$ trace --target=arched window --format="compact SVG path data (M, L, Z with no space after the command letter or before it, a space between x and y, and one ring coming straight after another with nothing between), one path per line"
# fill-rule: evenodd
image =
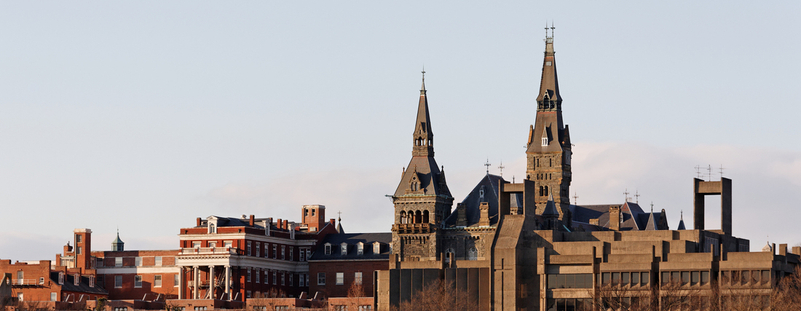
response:
M544 186L544 196L547 196L549 193L548 186Z
M421 223L422 221L422 215L420 211L419 210L415 212L415 216L414 223Z
M422 216L422 223L429 223L429 211L425 210L427 211L423 211Z
M444 255L444 259L445 263L449 263L450 262L450 258L451 254L454 254L454 250L452 248L448 248L445 252Z
M402 224L406 224L407 222L406 213L405 211L401 211L399 217L399 222Z
M470 248L467 254L467 260L477 260L478 254L477 250L475 247L471 247L473 248Z

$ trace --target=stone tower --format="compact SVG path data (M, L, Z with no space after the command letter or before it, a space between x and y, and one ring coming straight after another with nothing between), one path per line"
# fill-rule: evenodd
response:
M423 81L419 99L418 108L413 136L412 158L409 164L404 170L399 184L392 198L395 211L392 232L393 236L392 245L393 254L399 255L399 259L403 261L437 260L440 249L438 241L441 225L446 217L450 214L453 198L447 186L443 170L439 168L434 158L433 138L426 94L423 70Z
M563 123L562 112L562 99L559 90L553 44L553 33L554 27L550 27L550 36L546 27L545 51L540 88L537 100L537 110L535 124L530 128L527 146L527 179L535 181L537 192L536 198L537 214L541 214L544 210L550 196L553 195L553 200L559 214L559 219L570 225L569 198L569 187L572 179L571 168L571 145L568 126Z

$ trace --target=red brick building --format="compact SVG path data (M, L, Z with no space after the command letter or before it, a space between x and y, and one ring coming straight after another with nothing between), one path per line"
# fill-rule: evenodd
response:
M299 297L302 292L307 292L309 284L309 266L307 260L316 249L320 241L328 234L337 233L334 220L325 221L325 207L321 205L307 205L302 208L302 223L291 222L287 220L268 218L257 218L253 215L239 217L226 217L210 216L205 219L198 218L195 227L179 229L180 252L176 257L176 264L179 269L179 299L203 299L244 301L248 298L271 297Z
M309 265L309 273L312 278L309 293L313 296L319 292L326 297L347 297L352 284L362 285L362 293L359 297L373 297L373 283L374 271L389 269L389 255L391 251L390 246L392 237L390 232L386 233L359 233L347 234L343 233L327 235L320 245L320 249L311 257Z
M96 251L91 253L95 259L98 281L109 293L109 299L116 300L127 300L131 299L164 301L164 299L174 299L178 297L178 279L179 269L175 264L175 258L179 250L122 250L118 251Z

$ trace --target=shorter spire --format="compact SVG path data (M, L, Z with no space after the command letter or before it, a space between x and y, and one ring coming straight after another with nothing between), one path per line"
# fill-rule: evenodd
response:
M424 95L426 90L425 87L425 76L426 70L425 72L424 66L421 72L422 74L422 82L421 91L421 95Z

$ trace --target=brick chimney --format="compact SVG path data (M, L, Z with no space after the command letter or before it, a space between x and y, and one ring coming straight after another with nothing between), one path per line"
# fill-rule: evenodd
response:
M283 220L283 224L282 228L286 230L290 229L288 225L288 220Z
M463 203L457 203L457 226L465 226L467 225L466 216L466 209Z
M278 230L283 229L283 223L282 219L279 218L277 221L277 228L280 229Z
M250 215L249 222L249 226L252 227L255 225L255 217L254 215Z
M201 226L202 222L202 218L198 217L197 219L196 226L199 227Z

